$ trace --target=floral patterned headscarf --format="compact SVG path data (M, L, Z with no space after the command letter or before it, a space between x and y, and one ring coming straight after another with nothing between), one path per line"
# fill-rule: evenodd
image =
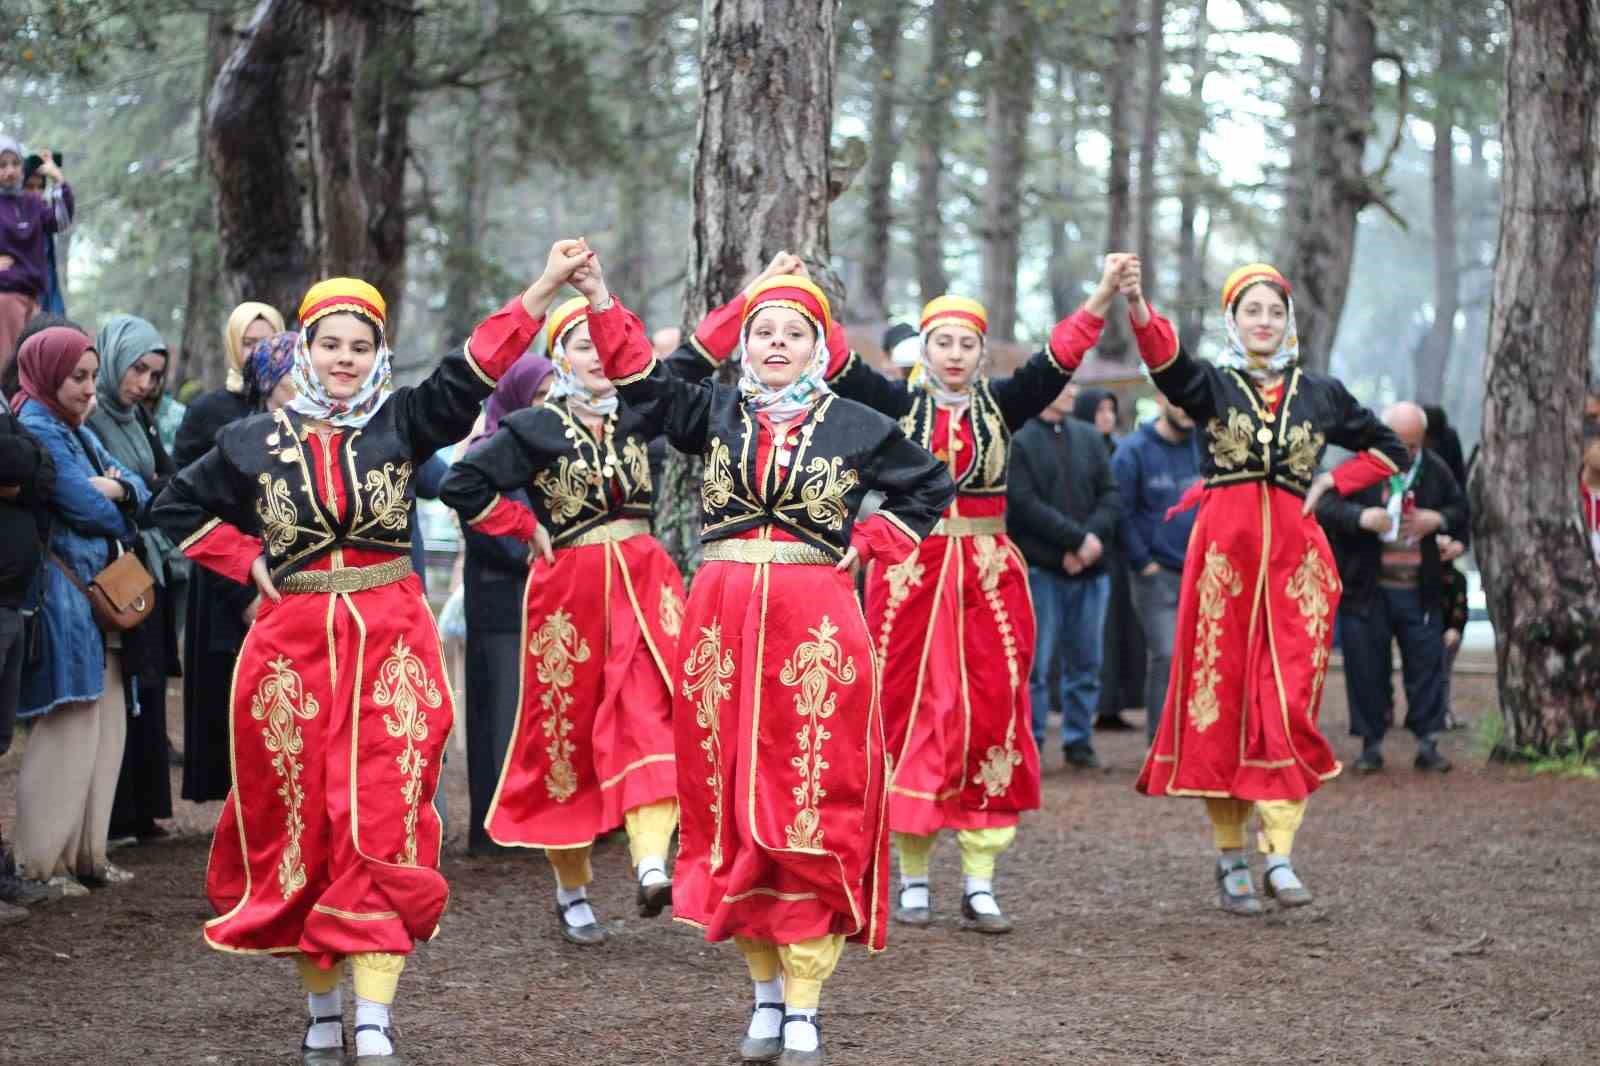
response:
M806 278L794 275L778 275L764 281L750 292L743 315L739 354L740 372L739 389L747 408L781 421L787 421L807 410L832 392L826 381L829 353L825 342L831 315L827 298L817 286ZM782 387L769 386L761 381L749 359L746 342L749 326L760 309L770 306L781 306L798 312L805 317L816 331L815 343L807 364L793 381Z
M386 304L376 289L366 282L351 278L333 278L314 285L302 302L299 313L301 326L290 376L298 393L286 407L303 416L345 428L359 428L365 425L389 397L392 390L392 354L387 344L384 331ZM316 374L309 347L309 335L315 324L324 317L337 313L351 313L373 325L377 341L377 354L369 374L353 397L341 401L330 395Z
M1271 380L1284 374L1299 361L1298 337L1290 284L1280 272L1268 264L1254 263L1240 268L1231 274L1224 285L1222 299L1228 348L1218 360L1219 365L1246 373L1256 380ZM1269 357L1254 355L1245 345L1236 322L1235 307L1239 297L1251 286L1264 281L1282 290L1286 305L1285 331L1277 351Z

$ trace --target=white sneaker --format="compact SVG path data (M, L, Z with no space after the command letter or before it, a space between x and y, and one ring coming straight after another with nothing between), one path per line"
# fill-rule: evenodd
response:
M47 889L53 899L86 897L90 894L89 889L77 879L65 874L60 874L51 877L45 883Z

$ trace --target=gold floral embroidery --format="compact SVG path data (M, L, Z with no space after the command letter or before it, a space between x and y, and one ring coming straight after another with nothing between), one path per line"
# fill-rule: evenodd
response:
M261 473L258 477L258 484L265 491L256 501L256 510L262 524L263 539L269 556L284 556L293 544L297 534L298 512L286 481L281 478L274 479L269 473Z
M393 715L385 714L383 720L388 736L404 740L405 748L395 760L405 780L401 791L407 807L404 849L393 857L396 863L416 865L418 856L417 829L423 788L422 777L428 761L415 746L429 737L429 726L424 708L438 708L444 702L441 693L433 679L428 676L422 660L399 638L380 667L373 689L373 701L378 707L393 708Z
M1292 474L1303 481L1309 482L1315 477L1319 460L1325 441L1325 435L1315 431L1310 421L1305 421L1301 425L1292 427L1288 431L1286 437L1287 451L1285 460Z
M375 524L387 530L398 531L406 527L409 517L410 508L405 493L413 468L408 460L398 465L387 461L380 470L369 470L364 481L364 487L370 498L369 505Z
M797 735L800 753L789 761L800 777L800 783L791 790L799 810L792 824L786 828L787 847L795 849L821 849L823 840L819 802L828 794L822 784L823 774L830 766L823 758L824 743L832 737L824 723L836 713L837 693L828 691L830 682L851 686L857 677L853 658L845 656L835 637L839 629L824 615L818 626L808 629L814 639L799 644L781 669L781 684L799 689L795 697L795 706L803 722Z
M1014 778L1015 768L1023 763L1023 755L1015 748L1016 719L1014 713L1009 720L1005 746L991 745L973 778L973 783L981 785L985 792L985 806L988 799L1004 795L1009 789Z
M680 634L684 610L684 603L673 588L669 585L663 584L659 602L659 619L662 631L668 636L675 638Z
M292 669L292 660L280 655L268 664L269 673L263 677L251 701L250 710L253 718L266 723L263 733L266 750L272 754L272 768L281 781L277 793L286 805L285 828L286 843L277 867L277 879L284 898L289 899L307 884L307 875L302 859L301 840L304 830L302 810L304 791L300 783L303 735L295 719L311 720L319 713L320 707L315 697L304 689L300 675Z
M638 437L629 437L623 446L622 458L635 489L647 492L651 490L652 483L647 450Z
M1338 578L1314 547L1308 547L1300 563L1286 585L1286 594L1296 601L1301 614L1305 621L1307 633L1313 644L1312 663L1314 669L1313 708L1316 695L1320 693L1330 655L1328 639L1332 609L1329 596L1339 590Z
M1229 559L1213 541L1207 548L1202 572L1198 582L1199 618L1195 656L1195 690L1189 702L1189 718L1197 731L1203 732L1218 720L1220 715L1219 702L1215 690L1220 678L1215 664L1220 656L1219 642L1222 632L1221 621L1226 612L1226 597L1236 597L1242 592L1242 581Z
M973 538L979 585L995 617L998 630L1001 635L1008 668L1011 687L1014 692L1021 683L1015 634L998 588L1000 576L1005 572L1010 555L994 535L984 534Z
M884 573L889 592L879 638L878 657L880 664L886 662L891 630L896 615L913 588L920 586L924 580L926 568L920 561L918 553L914 552L903 561L887 568Z
M827 458L816 457L805 467L809 477L801 489L801 497L808 518L834 531L841 530L850 512L846 504L846 495L858 484L858 473L853 469L839 470L840 465L845 461L840 457Z
M982 455L983 482L986 486L997 487L1004 483L1008 450L1004 428L992 403L981 403L982 421L988 439L977 443Z
M696 724L708 734L699 742L710 764L710 775L704 782L713 790L710 811L714 820L714 829L709 858L711 870L716 871L722 863L722 759L719 728L718 705L731 695L732 687L728 682L735 670L732 650L722 648L721 626L718 622L700 629L701 637L683 662L682 695L695 703Z
M734 488L731 472L731 455L729 447L717 437L713 437L708 447L701 491L703 511L712 513L726 506L731 498Z
M563 456L558 460L554 473L548 467L536 475L532 484L543 493L547 509L552 523L565 523L577 516L583 507L590 485L589 479L582 464L574 464L569 457Z
M549 715L542 727L549 744L545 750L552 763L545 779L548 795L559 803L570 799L577 789L577 775L571 759L577 748L569 736L575 726L566 715L575 699L568 690L574 681L574 665L588 660L592 652L588 643L578 632L567 610L558 609L546 618L534 636L528 651L537 659L536 678L545 688L540 698L541 705Z
M1248 415L1244 412L1234 409L1229 412L1226 426L1217 418L1211 419L1206 428L1211 440L1209 446L1210 454L1220 470L1233 470L1243 467L1249 459L1254 435L1254 426Z

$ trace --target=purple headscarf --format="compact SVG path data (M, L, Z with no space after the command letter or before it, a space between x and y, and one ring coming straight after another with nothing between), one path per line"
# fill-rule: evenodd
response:
M257 343L244 357L242 371L245 382L245 394L253 407L262 408L281 380L293 366L298 333L285 331L275 334Z
M549 360L530 351L519 358L499 380L493 392L484 404L484 424L481 431L468 442L469 451L493 436L503 418L514 412L530 406L540 386L554 371L554 365Z

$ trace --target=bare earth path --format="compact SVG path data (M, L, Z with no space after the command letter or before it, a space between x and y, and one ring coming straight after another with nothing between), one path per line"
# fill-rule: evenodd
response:
M1316 796L1297 850L1298 866L1319 902L1301 912L1248 922L1214 909L1208 834L1197 801L1149 801L1132 792L1143 735L1100 734L1105 773L1070 774L1049 754L1044 811L1027 817L1017 849L1002 861L1000 895L1020 931L991 940L958 931L959 872L952 844L935 853L935 928L891 931L889 951L873 959L853 949L824 993L824 1037L832 1066L956 1066L960 1064L1360 1064L1597 1064L1600 1050L1600 783L1545 780L1481 764L1460 732L1446 742L1458 770L1440 779L1411 771L1409 737L1392 736L1387 774L1335 781ZM597 851L597 906L615 935L601 950L570 949L556 938L548 872L541 857L471 862L453 847L445 863L453 894L440 938L417 953L402 985L398 1016L407 1064L733 1064L750 989L732 947L705 945L689 926L633 917L625 844L613 839ZM183 805L178 841L115 853L139 878L129 886L38 909L26 923L0 927L0 1063L294 1064L305 1011L287 962L224 956L203 947L197 930L208 913L201 890L211 809ZM1355 752L1344 732L1343 679L1334 676L1324 720L1346 760ZM1486 676L1458 680L1457 710L1478 715L1492 699ZM463 836L464 760L458 754L448 771L455 840ZM0 762L0 819L10 829L17 753Z

